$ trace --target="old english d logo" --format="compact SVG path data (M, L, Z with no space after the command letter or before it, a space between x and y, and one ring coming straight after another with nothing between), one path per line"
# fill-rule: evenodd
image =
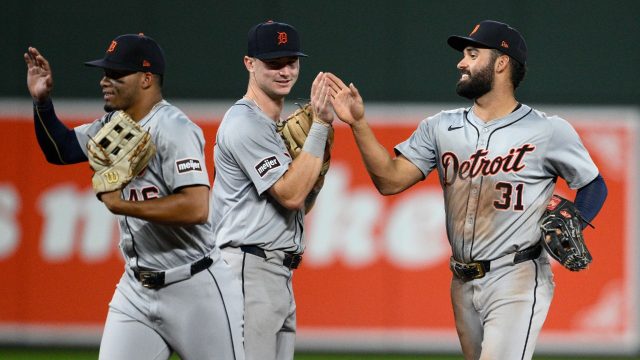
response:
M286 44L288 41L288 36L286 32L278 32L277 41L278 41L277 45L279 45Z
M115 50L117 46L117 42L114 40L113 40L107 50L107 52L111 53L111 52L115 51Z
M118 173L114 171L110 171L112 172L105 173L104 176L106 179L107 183L108 183L112 184L117 182L119 177L118 178Z
M477 32L478 28L479 30L480 25L478 24L477 24L469 35L470 36Z

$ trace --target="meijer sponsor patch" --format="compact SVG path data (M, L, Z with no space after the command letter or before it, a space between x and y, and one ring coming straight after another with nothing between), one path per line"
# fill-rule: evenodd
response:
M264 177L265 176L267 172L280 166L282 166L281 165L278 160L275 156L271 156L259 162L255 167L256 170L260 177Z
M181 174L193 171L197 171L201 172L202 171L202 167L201 163L198 159L194 159L188 158L190 159L186 159L178 160L176 162L176 167L179 174Z

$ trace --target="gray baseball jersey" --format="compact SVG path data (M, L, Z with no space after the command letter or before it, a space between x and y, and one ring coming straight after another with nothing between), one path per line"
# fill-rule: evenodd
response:
M580 188L596 178L598 170L572 126L561 118L548 116L524 104L506 117L485 123L469 109L445 111L423 121L409 139L394 148L420 169L425 177L436 168L444 192L447 232L452 251L451 269L464 269L452 276L451 295L456 325L465 357L476 359L531 359L538 336L547 314L555 288L552 271L547 256L539 256L540 247L534 247L540 240L539 220L553 192L558 177L565 179L571 188ZM462 279L466 269L471 269L475 275L469 279ZM476 272L479 260L489 264Z
M169 195L181 187L195 185L204 185L209 187L209 181L204 159L204 147L205 143L202 130L177 108L162 100L145 118L139 120L139 125L150 132L153 141L157 148L157 155L151 159L145 171L122 190L125 200L142 201ZM168 269L198 260L210 252L218 251L214 245L211 223L180 227L153 223L132 217L118 216L121 233L120 248L129 266L141 266L156 269ZM86 144L102 127L109 117L106 115L98 121L75 128L78 139L86 155ZM172 239L169 241L158 241L158 239Z
M235 247L246 245L255 245L267 250L280 250L297 253L303 253L303 231L304 211L289 211L265 193L288 169L291 159L282 140L276 130L276 123L265 115L252 101L240 99L226 113L217 132L214 150L215 174L215 185L212 191L214 234L219 246L229 245Z
M152 354L167 358L173 350L183 358L245 359L242 344L242 318L243 314L241 285L221 258L219 249L215 245L211 223L183 226L173 226L156 223L128 216L118 216L121 237L119 246L126 261L125 273L122 277L111 302L100 350L100 359L143 359ZM210 186L204 159L204 139L202 130L177 108L162 100L138 124L148 130L158 150L144 171L130 182L122 191L124 200L143 201L168 196L183 187L198 185ZM132 271L139 268L167 271L166 274L187 274L186 279L155 289L144 288ZM108 114L92 123L79 126L75 130L79 142L86 154L86 144L111 118ZM214 262L209 268L189 278L190 265L209 255Z
M596 178L599 172L572 126L561 118L548 116L523 104L507 117L486 123L481 120L469 109L445 111L422 121L418 128L408 140L396 146L396 150L417 166L425 177L436 167L445 198L447 233L450 241L454 259L463 262L494 259L530 247L540 240L539 220L553 192L557 177L564 178L572 189L580 188Z
M276 130L276 123L265 115L253 102L243 99L236 102L226 113L218 130L214 150L215 176L212 194L213 219L215 226L215 237L225 260L232 268L237 279L242 283L245 309L244 328L244 347L247 360L278 359L294 359L296 320L296 307L292 286L293 271L284 263L287 253L302 253L304 248L302 243L304 214L302 210L288 210L282 206L266 192L288 169L291 159L282 140Z

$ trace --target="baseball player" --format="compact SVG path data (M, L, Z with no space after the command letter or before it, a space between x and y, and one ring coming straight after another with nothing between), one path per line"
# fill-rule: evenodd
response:
M165 69L165 60L162 50L152 38L143 35L129 34L117 37L111 42L103 59L87 62L87 66L103 68L104 74L100 81L107 114L93 122L69 130L57 117L50 97L53 81L50 65L37 49L30 47L24 57L28 68L27 85L34 102L34 118L37 140L49 163L64 165L87 161L86 144L109 120L112 111L121 110L127 113L143 128L149 131L158 152L143 172L121 190L103 193L99 197L111 212L117 215L120 227L120 248L125 260L125 271L118 284L110 305L100 347L99 359L168 359L174 351L183 359L211 359L230 360L244 359L242 344L242 297L240 285L223 260L213 240L212 225L208 220L209 182L203 154L204 140L201 129L182 112L162 98L162 82Z
M441 112L424 120L407 140L395 146L395 159L379 144L364 117L364 104L354 84L347 86L333 74L327 75L332 92L332 104L339 118L350 125L370 177L381 194L389 195L401 192L427 177L435 168L444 193L447 232L452 250L450 265L452 270L451 295L457 330L465 359L531 359L537 339L551 303L555 286L548 258L541 250L539 221L554 190L556 179L561 176L572 189L578 189L575 203L587 221L591 221L599 211L606 197L606 185L573 127L563 119L540 112L515 100L515 90L525 75L527 55L525 41L518 31L506 24L487 20L476 25L468 36L450 36L448 44L463 54L457 66L461 75L456 87L457 94L474 101L471 107Z
M244 328L244 342L246 358L256 360L293 359L296 327L296 307L292 286L293 270L299 266L304 248L303 240L304 216L317 196L319 189L313 189L321 170L329 128L334 116L327 96L328 86L323 93L317 91L325 80L321 72L312 85L311 99L317 118L311 127L301 153L293 161L275 127L280 120L285 97L291 90L297 80L300 68L299 58L306 56L300 49L299 35L295 28L285 23L269 21L252 27L248 35L248 53L243 59L249 78L246 94L227 111L218 130L214 149L215 177L212 191L214 231L216 240L222 251L224 259L232 266L238 279L242 281L245 307Z

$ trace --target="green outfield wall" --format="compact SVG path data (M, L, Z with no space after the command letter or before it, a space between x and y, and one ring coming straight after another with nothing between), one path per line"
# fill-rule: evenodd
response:
M459 101L454 91L458 54L446 45L446 38L452 34L467 34L478 21L489 18L508 22L523 32L529 46L529 71L518 96L528 103L597 104L638 104L640 73L640 0L581 1L521 0L474 1L364 0L342 1L267 0L263 1L215 1L193 0L175 1L9 0L3 2L0 67L4 75L0 90L0 97L22 97L27 95L22 54L28 45L35 45L52 61L55 77L55 93L56 97L99 98L99 70L84 67L82 62L101 56L112 38L119 34L143 32L159 41L167 53L168 65L165 95L170 98L235 99L245 93L246 73L241 60L246 50L246 34L251 25L267 19L289 22L300 30L304 49L311 56L303 60L301 76L293 96L306 98L312 78L319 71L334 71L358 86L366 100L390 102L446 102Z

